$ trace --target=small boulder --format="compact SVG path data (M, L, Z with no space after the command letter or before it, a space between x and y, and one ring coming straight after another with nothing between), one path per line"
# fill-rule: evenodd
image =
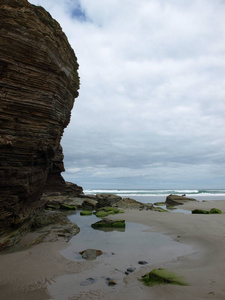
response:
M83 199L82 208L85 210L93 210L95 209L98 202L96 200L88 198L84 198L86 199Z
M113 194L105 193L101 193L103 194L97 194L96 197L97 202L96 207L97 208L105 207L108 206L112 206L114 205L122 199L120 196Z
M83 256L81 257L87 260L93 260L97 258L97 256L103 255L101 254L104 253L100 250L92 249L88 249L80 252L79 253Z
M216 208L211 208L213 209L210 209L209 213L212 214L222 214L222 211Z
M138 264L143 265L145 265L149 263L146 261L138 261Z
M143 278L141 280L145 285L150 286L151 286L159 284L163 284L182 285L186 285L188 284L184 282L183 278L178 276L177 274L165 269L159 268L160 269L155 269L148 273L141 277Z

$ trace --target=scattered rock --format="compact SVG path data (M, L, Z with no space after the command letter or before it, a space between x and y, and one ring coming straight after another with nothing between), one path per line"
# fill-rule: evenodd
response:
M131 267L127 268L127 269L125 273L127 275L130 273L134 272L136 269L135 267Z
M117 284L115 280L108 278L107 277L107 282L108 286L113 286Z
M135 271L137 269L134 267L129 267L128 269L127 267L127 272L131 272L130 273Z

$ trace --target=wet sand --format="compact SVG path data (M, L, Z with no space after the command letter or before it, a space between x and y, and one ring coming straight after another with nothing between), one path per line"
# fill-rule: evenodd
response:
M65 290L64 297L59 300L70 299L115 299L119 300L134 299L214 299L225 299L225 288L224 284L225 272L225 215L196 215L176 213L162 213L150 211L127 210L122 216L127 222L132 222L141 223L148 226L150 231L160 232L169 236L181 243L192 246L193 252L190 254L171 259L168 254L166 261L155 264L153 260L149 264L139 268L127 276L124 276L124 286L107 287L107 289L99 289L94 291L87 285L84 292L69 298ZM42 243L32 247L27 250L14 253L0 255L0 265L1 269L0 278L0 290L1 298L8 300L15 299L20 300L26 300L31 299L35 300L56 299L48 293L60 277L65 279L70 274L80 274L91 271L96 267L96 271L99 265L99 261L72 261L65 258L60 252L68 246L68 244L59 239L58 241ZM137 279L154 268L165 267L185 277L190 286L181 286L163 285L151 287L146 287ZM182 206L182 209L190 210L195 208L208 209L215 207L220 209L225 213L225 201L219 200L220 201L197 202L190 202ZM118 216L112 216L112 218L118 218Z

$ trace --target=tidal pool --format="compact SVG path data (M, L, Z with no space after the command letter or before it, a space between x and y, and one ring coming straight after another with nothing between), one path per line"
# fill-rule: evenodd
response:
M138 270L142 267L138 262L145 261L150 265L159 264L193 252L192 247L187 245L182 244L163 234L150 231L150 228L141 224L127 222L125 230L117 230L109 231L95 230L90 225L99 220L95 215L89 216L81 216L78 212L68 217L71 221L76 223L80 228L80 233L72 238L69 247L61 252L67 259L79 262L80 266L80 272L73 274L67 274L57 278L48 287L48 291L54 300L70 299L83 299L87 290L95 293L102 292L120 288L125 285L123 278L130 275L125 274L128 268L134 268L134 272ZM99 249L104 253L94 261L87 261L83 259L79 252L88 249ZM116 281L116 286L107 286L109 279ZM123 218L123 214L118 214L118 219Z

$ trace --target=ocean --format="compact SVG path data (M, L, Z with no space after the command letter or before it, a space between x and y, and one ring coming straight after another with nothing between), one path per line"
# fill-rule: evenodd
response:
M207 189L203 190L193 189L155 189L84 189L84 194L92 194L109 193L118 195L124 198L127 197L134 199L143 203L153 203L158 202L165 201L167 196L171 194L178 195L185 195L188 197L193 198L199 201L208 200L225 200L225 189Z

